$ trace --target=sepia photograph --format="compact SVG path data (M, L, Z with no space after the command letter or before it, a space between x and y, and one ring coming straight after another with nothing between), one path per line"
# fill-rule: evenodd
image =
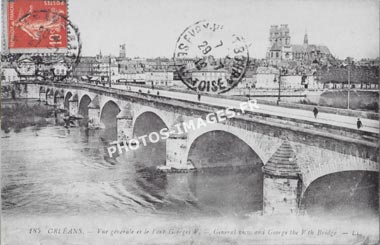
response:
M9 245L266 245L379 245L379 168L380 0L69 0L1 0L1 71L1 161L1 244Z

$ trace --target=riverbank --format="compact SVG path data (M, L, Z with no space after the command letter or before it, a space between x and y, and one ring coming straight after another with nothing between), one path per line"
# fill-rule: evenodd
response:
M21 99L17 100L5 99L1 99L1 128L6 134L12 130L15 132L20 132L24 128L31 126L33 126L37 129L41 127L48 126L50 119L54 117L54 108L48 106L36 100L23 100Z

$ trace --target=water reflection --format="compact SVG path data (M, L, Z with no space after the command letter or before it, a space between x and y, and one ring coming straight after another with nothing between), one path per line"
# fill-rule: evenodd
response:
M37 137L29 127L17 134L11 133L9 138L2 139L2 151L7 153L2 155L3 172L2 185L2 206L5 211L36 213L51 212L55 213L122 210L137 212L195 212L205 213L209 212L221 214L230 208L239 209L243 213L251 210L255 191L251 189L247 173L207 173L168 175L158 173L152 168L142 168L142 163L138 156L141 152L125 154L119 158L115 166L104 159L103 145L99 138L103 131L95 131L76 128L66 129L60 126L51 126L40 129ZM226 198L233 192L235 197ZM219 205L214 205L211 200L215 198L213 202ZM234 199L239 201L230 202Z
M377 214L376 213L379 201L378 192L378 172L356 171L347 171L330 174L322 177L314 181L308 188L305 193L303 202L307 211L310 215L321 215L328 214L336 216L340 216L350 214L350 216L358 216L356 217L366 216L370 217Z

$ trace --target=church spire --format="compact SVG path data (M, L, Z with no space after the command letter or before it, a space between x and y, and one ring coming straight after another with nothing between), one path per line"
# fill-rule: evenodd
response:
M308 45L308 40L307 29L305 28L304 42L303 44L306 45Z

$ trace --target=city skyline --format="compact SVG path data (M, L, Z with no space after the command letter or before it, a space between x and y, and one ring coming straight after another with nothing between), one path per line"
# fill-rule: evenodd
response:
M82 0L82 1L69 1L69 18L79 28L83 47L82 56L94 56L101 50L104 55L119 55L119 44L126 44L126 53L128 57L143 57L147 58L160 57L172 58L176 40L185 28L202 19L212 20L225 26L237 34L244 36L250 45L250 57L255 58L265 58L269 43L269 29L271 25L288 24L290 29L291 44L302 44L306 30L311 44L326 45L334 56L341 59L348 57L360 58L375 58L379 56L379 31L378 27L379 13L378 1L370 0L358 1L354 0L344 1L340 0L332 1L303 1L297 0L275 1L250 1L244 0L236 2L228 0L193 1L189 3L183 0L177 1L168 0L158 1L145 0L141 1L133 0L123 1L119 0L99 1Z

